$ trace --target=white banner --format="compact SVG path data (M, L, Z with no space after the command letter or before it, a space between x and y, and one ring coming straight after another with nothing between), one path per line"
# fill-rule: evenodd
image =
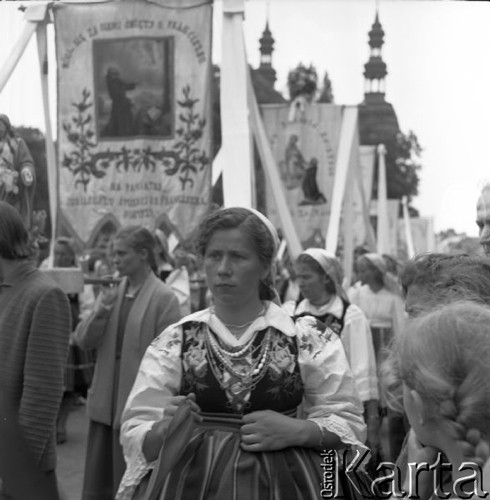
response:
M395 257L398 253L398 233L399 219L400 201L397 199L387 199L388 233L388 247L385 253ZM377 200L371 200L371 216L376 218L378 213Z
M290 109L289 105L263 105L261 108L264 124L286 193L287 202L300 240L304 248L311 246L325 247L325 221L330 215L336 162L342 119L342 106L315 103L306 105L303 110L293 114L293 121L289 121ZM267 212L273 223L279 226L279 217L272 196L269 190Z
M87 245L93 242L99 229L109 220L117 226L135 224L151 227L168 227L184 239L194 230L210 204L211 170L211 147L210 98L212 5L201 0L182 0L175 9L165 0L154 3L138 0L133 2L117 1L92 4L54 4L58 69L58 146L60 169L60 206L65 225Z

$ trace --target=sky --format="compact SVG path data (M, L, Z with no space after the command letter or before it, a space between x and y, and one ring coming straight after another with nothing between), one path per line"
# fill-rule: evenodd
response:
M368 36L377 9L386 36L382 56L387 65L386 100L393 104L403 133L414 130L423 149L421 164L419 196L415 198L413 204L423 216L433 217L436 231L451 228L476 237L475 206L481 184L490 179L489 141L490 129L490 3L441 0L245 0L244 35L249 63L255 68L259 62L259 40L268 15L270 28L276 41L273 62L277 75L276 89L286 94L287 72L299 63L314 64L321 79L327 70L331 78L336 103L350 105L362 102L364 89L364 65L369 57ZM36 44L33 40L0 96L0 111L9 114L14 124L44 128ZM22 15L14 9L20 2L0 2L0 68L6 59L23 26ZM213 61L220 63L222 0L215 0L213 43ZM50 77L54 89L55 73L52 69ZM55 102L52 98L52 114L54 118Z

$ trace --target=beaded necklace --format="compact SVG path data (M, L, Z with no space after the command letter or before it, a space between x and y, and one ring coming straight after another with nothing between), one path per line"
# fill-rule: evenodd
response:
M272 342L272 335L270 329L266 333L260 346L254 348L253 343L255 336L242 348L238 351L231 352L220 346L207 326L206 335L206 341L208 356L211 368L222 389L230 389L235 396L245 392L251 391L263 377L267 371L269 358ZM245 363L241 363L242 371L238 371L233 365L232 360L237 361L241 359L245 360L250 354L251 360L250 366L247 368L248 373L244 373ZM224 383L224 371L228 372L233 378L233 384Z

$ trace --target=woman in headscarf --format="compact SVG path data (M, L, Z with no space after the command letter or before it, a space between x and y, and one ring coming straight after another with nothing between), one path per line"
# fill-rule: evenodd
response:
M296 323L272 301L277 297L272 285L272 270L278 245L277 233L271 223L259 212L243 208L228 208L209 214L202 223L197 249L203 259L207 282L213 298L213 307L190 315L165 330L147 349L122 417L122 442L128 467L120 487L118 500L139 498L137 487L144 492L147 484L155 486L154 498L174 500L196 498L211 500L238 498L254 500L312 500L318 498L323 478L321 451L363 446L365 426L362 416L362 406L339 338L330 330L318 330L316 320L311 317L300 318ZM297 413L301 403L305 411L302 419ZM156 471L148 483L149 472L154 466ZM343 490L344 497L351 498L348 489Z
M364 314L357 306L350 303L342 286L343 274L340 263L337 258L325 250L318 248L309 248L299 255L295 264L295 271L301 295L297 301L290 301L283 304L283 309L294 319L308 315L313 316L335 332L340 337L356 382L360 397L364 404L369 444L373 449L378 446L379 420L378 384L374 352L369 324Z

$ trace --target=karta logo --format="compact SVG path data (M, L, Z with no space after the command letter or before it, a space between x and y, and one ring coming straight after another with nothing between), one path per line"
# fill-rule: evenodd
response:
M414 499L434 497L444 500L451 498L458 498L465 500L472 498L488 498L489 492L484 488L482 467L473 462L463 462L457 470L458 474L454 475L454 469L451 463L444 462L440 452L432 465L426 462L417 463L413 462L408 463L406 471L402 471L397 465L391 462L381 462L377 467L378 477L371 479L365 471L370 455L368 450L354 452L347 450L342 452L325 450L322 455L323 480L320 493L322 498L350 498L352 492L367 499L409 498ZM424 472L432 474L423 476ZM342 474L344 480L339 480ZM345 488L351 489L346 493Z

